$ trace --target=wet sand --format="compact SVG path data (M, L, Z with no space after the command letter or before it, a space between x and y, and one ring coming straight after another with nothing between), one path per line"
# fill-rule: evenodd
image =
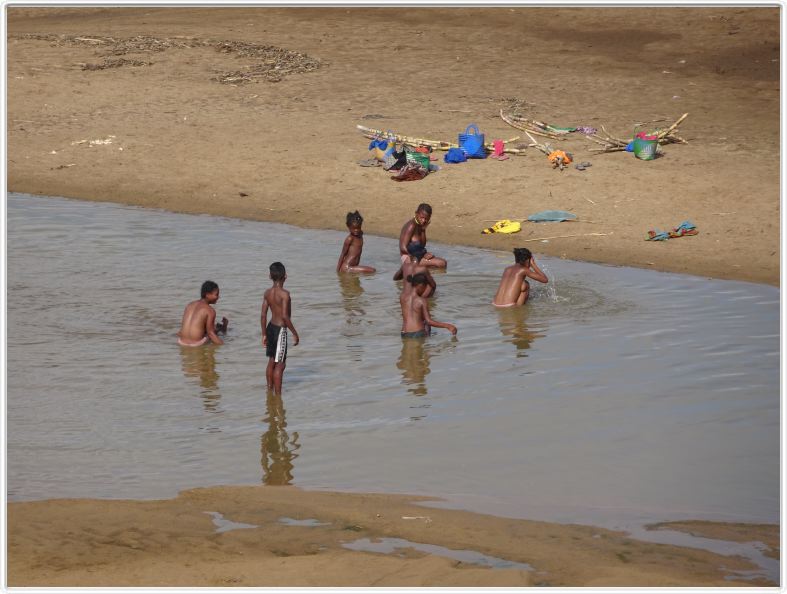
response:
M22 9L8 10L8 184L11 191L131 203L151 207L341 229L347 209L361 209L369 232L393 237L421 200L436 208L429 236L435 240L503 249L519 244L559 257L779 284L779 25L777 8L714 8L286 9L138 8ZM447 167L419 182L395 183L381 170L358 167L368 143L354 127L358 124L451 141L472 121L491 139L519 135L497 115L517 98L529 117L562 125L606 126L614 135L630 136L635 122L658 120L658 127L690 114L679 130L691 144L665 146L663 158L643 163L627 153L592 154L585 140L569 140L562 146L594 164L586 171L553 171L537 149L505 162L489 160ZM221 84L211 78L251 66L255 59L205 46L122 53L109 59L137 61L95 70L113 50L98 38L126 39L138 35L271 44L319 59L320 69L287 76L277 83ZM572 210L583 222L528 226L515 236L480 236L480 230L499 218L519 218L544 209ZM688 218L697 225L700 235L662 242L643 241L649 228L672 228ZM23 35L73 35L82 39L69 45ZM523 240L566 235L546 242Z
M176 499L152 501L95 500L58 500L11 503L8 509L8 578L10 586L537 586L737 586L766 585L763 580L733 579L734 572L755 569L748 561L699 550L637 541L618 533L591 527L507 519L461 511L430 508L417 505L423 498L374 494L308 492L292 487L222 487L184 491ZM529 564L532 569L490 568L405 548L389 554L349 550L342 546L358 539L397 538L459 550L469 550L509 561ZM256 527L222 531L227 522L248 524ZM286 525L281 518L290 518L305 524L323 525ZM752 537L761 537L755 525Z

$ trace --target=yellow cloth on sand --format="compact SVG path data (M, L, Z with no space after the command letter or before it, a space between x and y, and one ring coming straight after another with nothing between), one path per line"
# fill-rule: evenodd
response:
M507 234L515 233L521 231L521 223L517 221L506 220L500 220L491 227L482 230L482 234L502 233Z

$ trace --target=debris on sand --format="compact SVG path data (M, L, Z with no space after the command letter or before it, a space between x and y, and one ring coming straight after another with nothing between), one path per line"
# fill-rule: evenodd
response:
M124 66L135 66L133 67L149 66L153 64L153 62L121 58L117 59L105 58L102 63L87 63L81 64L81 69L84 71L92 71L123 67Z
M237 70L217 73L212 80L225 84L239 84L264 80L271 82L279 82L289 75L312 71L324 65L321 61L306 54L274 46L237 41L198 39L190 37L165 37L137 36L126 38L117 38L106 36L92 36L41 34L25 34L12 37L14 39L22 39L47 41L54 46L85 47L95 48L97 55L104 57L103 63L95 64L82 64L82 70L94 71L125 66L148 66L153 62L111 57L137 53L155 53L173 49L200 48L213 48L218 52L252 60L255 62Z

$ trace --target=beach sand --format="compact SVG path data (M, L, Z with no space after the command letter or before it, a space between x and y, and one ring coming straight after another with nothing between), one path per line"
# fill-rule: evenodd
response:
M293 487L258 487L222 487L188 490L171 500L147 501L101 500L58 500L10 503L8 511L8 578L10 586L482 586L727 586L766 585L763 580L734 579L734 572L754 569L747 560L698 550L638 541L616 532L585 526L543 523L419 506L417 497L303 491ZM528 564L532 569L492 568L405 548L389 554L349 550L341 545L361 539L397 538L459 550L475 551L500 559ZM254 525L250 528L218 532L208 511L220 513L226 521ZM772 536L772 528L752 525L747 536L757 541ZM291 526L280 522L281 518L318 521L320 526ZM708 524L721 529L744 530L742 525Z
M289 223L306 227L343 229L345 212L360 209L367 233L394 237L422 200L435 207L429 240L507 250L520 245L550 256L779 284L779 8L501 8L497 9L9 8L8 13L8 190L116 202L177 211ZM10 586L252 585L257 586L525 586L529 585L640 586L754 585L759 582L724 580L734 570L753 569L749 562L703 551L640 542L596 528L522 521L411 505L415 498L299 491L293 487L192 489L169 501L58 500L8 504L8 577ZM520 135L497 115L519 100L527 116L559 125L606 126L614 135L630 136L635 122L657 120L660 127L690 113L680 130L690 144L665 146L664 157L645 163L626 153L592 154L582 138L560 143L592 168L555 172L537 149L504 162L488 160L447 167L419 182L395 183L379 168L359 168L368 146L355 124L452 141L472 121L491 139ZM243 70L255 60L211 47L184 47L109 56L146 63L94 69L118 41L135 36L266 43L320 59L321 68L270 82L230 85L211 80L222 72ZM393 537L475 551L532 565L533 571L482 568L412 551L400 556L346 550L340 543L364 537ZM482 236L479 231L499 218L521 218L543 209L570 210L581 222L524 226L517 236ZM687 218L697 224L699 235L659 243L643 241L649 228L672 228ZM761 526L712 525L726 539L763 540ZM217 534L207 510L260 527ZM282 516L320 519L330 526L290 527L276 522ZM566 235L546 242L525 240Z
M10 8L8 12L8 186L11 191L122 202L164 209L291 223L299 226L343 229L345 212L360 209L367 233L395 236L418 203L428 201L435 207L430 240L509 250L518 244L552 256L779 284L779 8L499 8L495 9L63 8ZM690 144L664 146L664 157L645 163L627 153L593 154L582 137L558 144L593 166L584 172L552 170L543 154L531 148L526 156L449 166L419 182L395 183L381 169L358 167L368 145L355 124L451 141L472 121L491 139L523 135L498 117L517 98L526 116L558 125L604 126L613 134L630 138L635 123L660 119L651 126L665 126L689 112L679 131ZM139 35L184 42L184 38L268 44L307 54L321 61L319 70L285 76L282 81L232 85L212 81L219 73L242 70L257 62L236 52L218 52L214 46L125 53L102 38L121 40ZM514 236L481 236L481 229L502 218L522 218L546 208L577 213L580 223L527 224ZM649 228L669 229L690 218L700 235L661 242L643 241ZM109 58L147 63L85 71L85 65L102 65ZM77 35L73 44L22 36ZM526 240L567 235L547 242Z

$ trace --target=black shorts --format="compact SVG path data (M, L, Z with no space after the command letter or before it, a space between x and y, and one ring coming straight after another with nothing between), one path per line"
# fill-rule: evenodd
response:
M266 329L267 344L266 349L266 354L268 358L273 358L275 363L280 363L286 361L288 339L288 335L286 327L282 327L269 323Z

